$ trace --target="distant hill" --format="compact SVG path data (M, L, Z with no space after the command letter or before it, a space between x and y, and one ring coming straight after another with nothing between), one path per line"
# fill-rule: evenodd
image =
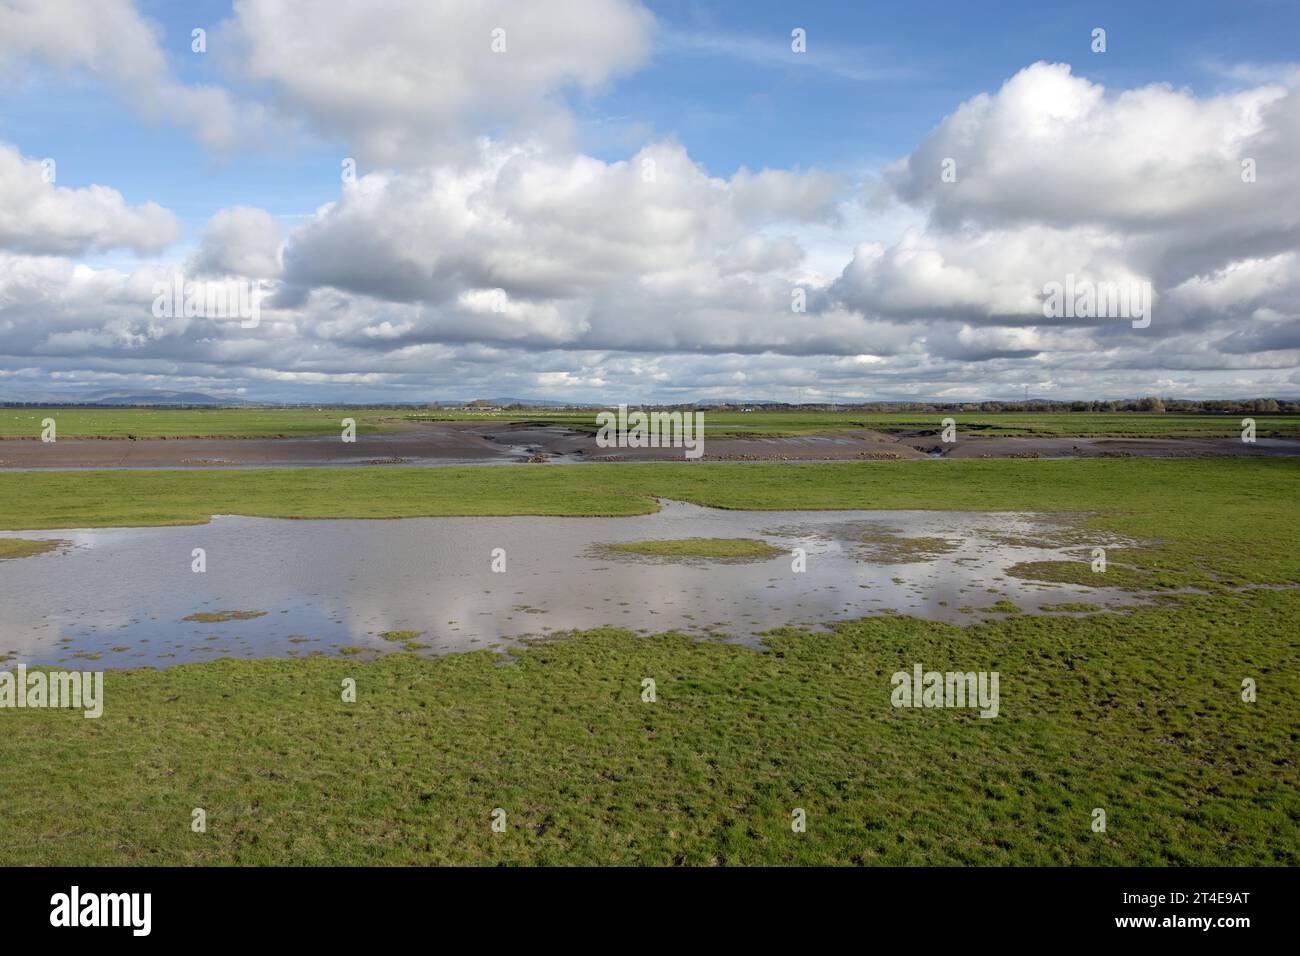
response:
M214 405L247 404L240 400L221 399L204 393L161 390L148 390L144 391L108 391L88 394L86 401L97 404L114 405Z
M569 405L583 406L590 403L575 402L558 400L544 400L517 398L485 398L490 405L503 407L513 405L521 405L527 407L551 407ZM461 407L469 404L469 401L441 401L440 404L446 407Z
M245 400L219 398L205 393L156 389L137 390L98 390L79 392L45 393L3 397L2 404L46 404L55 405L66 404L87 405L132 406L207 405L214 406L251 404Z

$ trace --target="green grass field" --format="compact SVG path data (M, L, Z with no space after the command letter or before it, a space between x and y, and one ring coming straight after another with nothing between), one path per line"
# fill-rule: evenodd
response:
M1240 597L1191 599L1172 607L1082 618L1022 617L964 628L893 618L868 619L824 634L782 632L765 653L668 635L646 638L615 630L590 632L537 645L504 667L487 651L429 660L400 653L365 664L346 658L217 662L108 675L102 719L55 711L0 712L10 728L0 739L0 864L900 864L1295 865L1300 862L1296 729L1299 601L1294 593L1256 591ZM891 709L889 674L913 663L996 670L1001 674L1001 716L983 721L971 712ZM1239 682L1248 675L1259 681L1259 701L1242 703ZM192 809L207 811L207 833L190 832ZM807 833L790 830L793 809L806 810ZM656 680L656 703L640 699L645 677ZM1091 830L1094 807L1107 813L1106 833ZM340 700L346 678L357 681L356 703ZM506 832L492 832L490 814L505 809Z
M0 864L426 864L431 863L1300 865L1300 554L1300 464L1291 460L976 461L761 465L596 465L544 468L0 474L0 526L12 528L199 522L212 513L390 517L406 514L630 514L648 511L656 495L737 508L919 508L1074 512L1085 527L1113 531L1139 543L1110 554L1135 585L1158 593L1147 607L1082 616L1021 614L961 627L890 614L836 626L827 634L790 629L772 635L766 652L667 634L644 638L611 628L536 643L509 663L487 651L429 659L399 652L367 663L348 657L214 662L107 674L104 717L94 721L66 711L0 711ZM891 709L889 675L920 661L927 669L996 670L1001 676L1001 714L987 721L968 711ZM207 833L190 832L192 809L207 811ZM807 812L807 833L791 832L794 809ZM1258 700L1242 701L1243 679L1258 682ZM1093 809L1106 810L1107 832L1093 832ZM505 833L490 829L496 807L507 811ZM356 680L356 703L340 699L346 678ZM644 678L656 681L656 702L642 702Z
M0 408L0 438L41 438L43 419L55 419L57 438L187 438L300 437L341 432L341 419L348 417L355 419L359 433L376 431L404 419L403 414L381 409L295 409L232 408L193 409L140 408Z
M291 437L338 433L342 417L354 417L361 433L393 427L404 422L435 421L546 422L595 432L596 412L456 411L429 412L413 409L320 408L245 408L181 409L151 408L0 408L0 438L40 438L42 420L54 417L59 437L144 438L178 438ZM956 413L951 416L964 431L993 436L1027 436L1231 438L1240 437L1242 416L1189 414L1105 413ZM707 434L711 437L730 435L797 435L840 430L868 429L888 432L937 430L946 413L776 412L746 411L706 412ZM1258 437L1300 438L1300 415L1255 415Z

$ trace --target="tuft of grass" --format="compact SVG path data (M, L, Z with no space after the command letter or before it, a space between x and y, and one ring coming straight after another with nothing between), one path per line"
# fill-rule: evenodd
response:
M993 604L983 609L987 612L1002 614L1013 615L1024 613L1023 609L1008 599L1002 598Z
M58 540L40 540L5 538L0 538L0 560L22 558L47 553L55 550L61 545L65 543Z
M397 642L403 642L410 641L419 636L422 632L414 630L392 630L383 632L378 635L381 639Z
M957 550L960 545L959 541L934 537L906 537L882 531L864 533L859 539L871 549L871 560L875 563L911 563L928 560Z
M1111 587L1131 590L1152 589L1177 585L1163 584L1133 567L1109 562L1104 572L1094 571L1089 557L1082 557L1076 561L1042 561L1020 562L1013 565L1006 572L1009 576L1030 580L1072 584L1090 587Z
M746 558L767 558L783 553L780 549L762 540L742 538L688 538L623 542L606 545L606 550L618 553L660 557L688 557L725 559Z
M222 623L232 621L239 621L255 619L266 615L270 612L262 611L250 611L230 610L215 612L197 612L182 619L187 622L210 623Z

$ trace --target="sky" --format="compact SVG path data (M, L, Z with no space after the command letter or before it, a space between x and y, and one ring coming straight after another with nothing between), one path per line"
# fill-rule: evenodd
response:
M312 3L295 0L0 0L0 401L42 401L161 389L259 401L412 402L502 397L601 402L939 400L1173 398L1300 397L1300 3L1264 0L1233 3L848 3L424 0ZM1122 310L1049 308L1052 288L1124 297ZM232 298L189 303L186 296L219 289Z

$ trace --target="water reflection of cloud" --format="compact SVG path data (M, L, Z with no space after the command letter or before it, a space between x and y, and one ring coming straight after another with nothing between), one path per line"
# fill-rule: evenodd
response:
M55 642L73 635L76 648L132 645L130 659L104 659L103 665L166 664L227 653L281 656L350 644L391 651L401 645L378 637L384 631L412 630L436 652L481 648L534 634L607 625L654 631L676 629L699 635L716 626L734 638L755 642L753 634L788 624L813 624L893 610L928 618L967 622L961 606L987 607L1002 597L1030 611L1043 603L1083 600L1101 604L1133 601L1129 593L1023 581L1004 575L1018 561L1062 559L1070 549L1009 544L1005 538L1038 538L1061 526L1061 519L1032 515L921 511L759 512L719 511L667 501L658 514L620 518L487 517L312 521L222 517L202 526L41 533L74 542L65 553L1 563L0 650L13 650L21 659L48 662L68 653ZM623 560L597 548L613 542L680 537L761 537L783 550L773 559L741 564ZM891 529L905 538L941 538L957 542L955 549L878 563L862 545L863 528ZM203 625L180 620L202 609L267 611L255 620ZM207 551L207 573L193 574L190 553L197 546ZM495 547L507 550L507 573L493 573L490 556ZM791 550L807 550L806 573L793 573Z

